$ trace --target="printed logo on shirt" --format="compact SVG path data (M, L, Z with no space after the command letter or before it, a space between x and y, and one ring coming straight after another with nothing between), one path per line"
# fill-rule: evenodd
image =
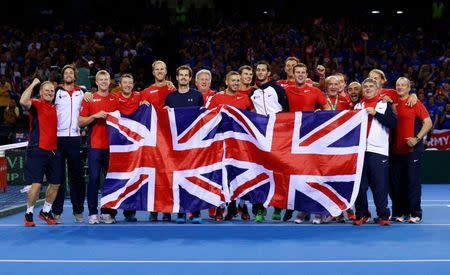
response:
M243 97L238 96L237 99L238 100L239 100Z
M93 99L93 102L100 102L102 100L100 99Z
M150 94L158 92L158 90L150 90L148 91Z
M310 92L310 90L304 90L304 93L306 93Z
M188 101L189 102L193 102L193 98L189 98Z

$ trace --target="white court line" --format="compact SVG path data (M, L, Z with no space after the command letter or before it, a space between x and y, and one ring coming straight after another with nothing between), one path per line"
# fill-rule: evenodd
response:
M342 224L338 223L322 224L304 224L284 223L280 223L273 224L224 224L226 223L218 224L172 224L127 224L123 223L119 224L110 224L112 225L104 224L91 225L89 224L60 224L52 226L44 224L39 224L33 229L40 228L52 228L54 229L60 227L80 227L103 228L111 228L134 227L156 227L154 228L163 227L218 227L216 228L225 227L299 227L346 227L363 228L368 226L372 226L381 227L377 224L372 223L368 223L362 226L355 227L349 222ZM426 224L422 223L420 224L400 223L391 223L390 227L382 227L384 228L395 227L399 226L406 227L431 226L450 226L450 223L436 224ZM28 228L21 224L0 224L0 228L3 227L15 227Z
M287 264L310 263L383 263L427 263L446 262L450 262L450 259L383 259L373 260L369 259L365 260L351 260L347 259L343 260L54 260L50 259L46 260L22 259L0 259L0 263L119 263L123 263L158 264L156 263L165 264L169 263L172 264L242 264Z

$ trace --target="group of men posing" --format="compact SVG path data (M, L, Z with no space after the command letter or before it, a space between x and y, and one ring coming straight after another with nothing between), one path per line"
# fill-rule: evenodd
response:
M295 57L288 57L285 63L286 80L272 81L270 64L264 61L258 62L254 68L246 65L235 71L228 72L225 79L226 90L218 92L211 90L211 71L201 70L195 74L196 89L190 87L193 74L191 68L185 65L178 67L176 71L177 88L166 79L167 67L163 61L155 61L152 66L155 83L140 92L134 91L134 80L132 74L123 74L120 79L120 93L110 93L110 74L102 69L94 76L98 91L92 94L75 84L76 68L69 64L62 69L63 84L55 88L52 82L35 79L22 95L20 102L23 107L30 110L30 134L25 171L26 180L31 185L25 217L25 226L34 226L33 211L45 174L48 184L44 206L37 217L52 225L60 223L65 195L65 169L67 161L71 201L76 222L83 222L84 200L86 192L90 224L105 223L115 223L116 209L101 208L98 216L98 193L100 182L108 170L109 156L109 141L106 120L107 113L117 110L124 114L131 114L142 104L152 104L156 109L196 106L210 109L224 104L266 115L282 112L365 109L369 117L365 158L359 193L355 205L355 212L348 210L347 215L356 226L365 223L371 218L367 201L367 190L370 185L373 194L377 215L374 221L381 225L389 225L390 221L419 223L422 219L420 169L423 151L422 140L431 127L431 120L425 108L415 95L410 95L410 81L402 76L396 81L396 90L382 88L387 81L382 70L374 69L362 83L351 82L347 87L344 74L337 74L325 77L325 68L320 65L315 69L320 81L315 82L308 78L308 68ZM240 213L243 220L249 220L250 216L244 201L240 201L237 207L236 202L229 203L227 211L222 207L210 209L209 215L217 221L230 220ZM81 153L82 143L80 127L88 126L88 155L89 181L86 187L83 177ZM266 210L262 204L254 204L252 208L256 222L265 221ZM315 215L312 222L318 224L332 220L345 221L343 214L338 217ZM287 221L293 217L293 210L287 210L281 219L281 209L274 209L272 219ZM130 209L123 212L126 222L136 222L136 210ZM311 218L309 213L298 212L294 222L301 223ZM191 223L201 223L200 212L193 212L190 217ZM176 223L187 223L186 213L177 213ZM39 99L32 99L33 88L40 85ZM171 221L172 213L163 213L162 221ZM158 221L158 213L151 212L149 221ZM392 214L388 206L388 195L392 199ZM252 87L253 73L256 77Z

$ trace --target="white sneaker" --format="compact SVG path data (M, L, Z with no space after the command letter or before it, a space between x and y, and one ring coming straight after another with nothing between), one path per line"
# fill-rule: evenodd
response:
M79 213L81 214L74 214L75 220L77 223L83 223L84 221L84 219L83 214Z
M323 221L322 215L315 215L315 216L312 221L312 224L321 224Z
M414 223L416 224L421 222L421 218L419 217L410 217L409 222L410 223Z
M403 215L398 217L394 220L397 222L401 222L401 223L406 221L407 220L407 216L405 215Z
M61 219L61 215L54 215L54 219L55 219L57 224L61 224L62 223Z
M88 219L89 224L99 224L98 215L96 214L92 215L90 215Z
M113 224L117 221L109 214L101 214L100 219L101 222L107 224Z
M295 221L294 219L294 223L299 224L303 223L305 220L308 214L304 212L302 212L300 211L297 215Z
M323 215L322 218L322 223L328 223L332 221L333 217L329 215Z

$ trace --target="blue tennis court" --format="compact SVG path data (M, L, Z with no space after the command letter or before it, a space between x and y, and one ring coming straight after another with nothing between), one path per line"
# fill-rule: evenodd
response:
M354 273L377 274L383 273L394 274L448 274L450 267L450 188L446 185L423 185L423 201L424 219L421 224L404 224L394 223L390 226L383 227L373 224L359 226L331 223L319 225L276 222L267 221L262 224L239 221L216 223L206 217L201 225L166 223L149 223L147 213L138 213L138 223L125 223L120 212L117 217L119 223L112 225L75 224L70 206L67 201L62 225L48 226L38 219L36 228L24 228L22 213L0 219L0 274L104 274L122 274L126 272L154 274L191 274L195 273L214 274L293 274L304 273L335 274Z

